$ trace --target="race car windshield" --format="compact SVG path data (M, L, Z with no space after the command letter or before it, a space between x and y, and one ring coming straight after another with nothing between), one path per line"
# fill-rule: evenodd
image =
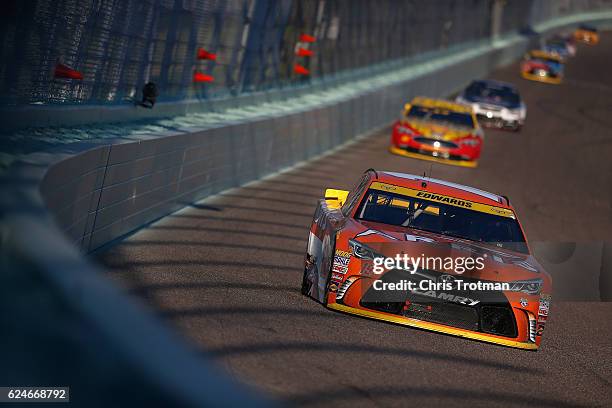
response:
M475 102L486 102L504 106L508 108L517 108L520 104L520 97L514 90L508 87L493 87L481 82L475 82L469 86L465 92L465 98L470 101Z
M385 191L370 189L358 208L355 218L361 220L421 230L468 240L480 242L522 253L529 253L524 237L517 221L511 217L506 217L424 199L406 196Z
M464 112L457 112L439 108L432 108L415 105L414 104L406 114L406 118L439 123L448 126L474 129L474 123L471 114Z
M560 65L559 61L554 58L550 57L550 58L540 56L538 57L532 57L529 59L533 62L558 66Z

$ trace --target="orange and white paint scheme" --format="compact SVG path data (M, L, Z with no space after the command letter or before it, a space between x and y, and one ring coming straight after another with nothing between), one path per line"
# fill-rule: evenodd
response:
M587 26L580 26L575 30L574 35L575 40L582 43L591 45L595 45L599 43L599 34L597 29L593 27Z

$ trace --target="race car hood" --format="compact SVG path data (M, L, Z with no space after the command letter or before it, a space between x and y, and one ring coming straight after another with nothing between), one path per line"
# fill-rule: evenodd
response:
M416 133L423 136L434 139L451 141L474 135L475 131L472 129L459 129L451 127L447 125L436 123L437 122L419 121L403 120L401 124Z
M463 97L469 102L476 103L481 103L489 105L498 106L504 108L511 109L515 109L520 107L520 103L509 101L502 98L496 97L492 97L472 95L468 95Z
M485 268L465 271L460 275L471 278L493 281L506 282L539 278L543 278L543 269L532 255L519 253L490 245L414 229L361 221L361 222L354 221L361 227L359 232L350 237L366 245L379 255L386 257L394 257L398 254L405 254L412 257L471 258L475 259L481 257ZM448 270L437 270L442 273L453 274L457 272Z

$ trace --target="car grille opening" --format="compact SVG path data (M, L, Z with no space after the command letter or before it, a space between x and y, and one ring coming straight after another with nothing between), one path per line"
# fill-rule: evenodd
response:
M437 157L449 160L459 161L466 160L470 160L466 157L463 157L459 155L450 154L446 157L447 156L434 156L434 152L425 150L423 150L411 147L403 147L400 149L402 149L408 152L415 153L422 155Z
M415 137L413 140L419 143L431 146L434 146L437 142L439 145L437 146L443 147L447 149L454 149L458 148L458 145L452 142L441 140L431 138L421 137Z
M503 109L503 107L495 105L486 105L482 104L481 103L480 108L483 109L491 111L501 112Z
M395 314L399 314L404 306L404 302L371 302L363 301L359 303L366 308L383 312Z
M362 296L360 304L364 308L420 320L473 331L514 338L518 335L514 313L507 299L502 291L459 292L455 290L442 292L431 291L424 293L406 291L380 291L370 287ZM395 270L388 272L379 279L384 283L396 283L407 280L412 281L417 285L420 280L427 280L437 282L442 273L436 271L420 269L418 274L411 274L407 271ZM464 282L477 281L474 279L463 277ZM471 300L478 301L475 305ZM464 301L467 297L471 301Z
M483 332L508 337L516 337L516 328L514 316L509 306L495 306L483 305L481 308L481 328Z
M437 302L429 302L421 303L424 299L417 299L413 296L411 302L410 300L402 314L407 317L413 318L426 321L448 325L469 330L478 331L479 327L479 319L478 312L476 308L456 304Z

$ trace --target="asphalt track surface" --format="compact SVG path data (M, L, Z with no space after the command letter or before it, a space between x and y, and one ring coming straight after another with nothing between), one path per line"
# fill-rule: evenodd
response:
M392 155L386 151L390 132L386 130L276 176L215 196L157 222L97 256L109 269L109 276L155 311L234 376L291 405L348 407L361 406L612 406L612 302L553 302L541 349L536 352L517 350L375 321L330 311L299 293L308 228L317 201L326 187L350 188L367 167L420 174L430 171L430 163ZM527 123L520 133L488 130L479 168L471 169L433 164L433 176L509 195L532 241L568 241L612 240L612 67L612 35L606 33L597 47L580 46L576 57L567 64L565 84L555 86L519 80L517 63L493 73L491 77L516 83L528 105Z

